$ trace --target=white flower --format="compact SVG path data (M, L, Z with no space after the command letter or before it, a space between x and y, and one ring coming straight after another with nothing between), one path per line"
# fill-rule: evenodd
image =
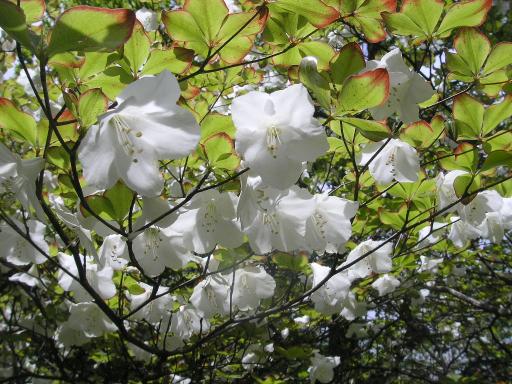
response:
M334 377L334 369L339 365L341 361L339 356L324 356L319 353L316 350L313 357L311 357L311 365L308 369L309 374L311 383L319 382L322 383L328 383L332 381Z
M39 203L36 196L36 180L44 165L44 159L37 157L29 159L21 159L18 155L11 153L4 144L0 142L0 194L6 193L14 195L20 202L28 213L31 206L35 209L37 216L41 219L45 216Z
M260 344L253 344L248 347L244 354L241 361L242 362L242 366L246 371L251 371L259 365L264 359L265 355Z
M249 238L249 243L254 250L262 255L276 249L287 252L294 250L307 248L305 242L306 220L314 214L315 202L308 191L294 186L286 191L281 191L263 185L260 178L248 178L242 191L237 210L243 229Z
M181 376L177 374L172 374L168 377L172 380L171 383L174 384L189 384L193 381L189 378L188 378Z
M241 9L235 0L225 0L225 3L228 8L230 13L234 13L242 11L241 10Z
M65 324L72 329L79 331L86 337L90 338L102 336L105 333L116 331L117 328L108 318L95 303L88 302L86 303L71 304L70 311L70 316Z
M168 314L172 309L173 299L170 294L165 294L168 290L168 288L160 286L155 293L161 297L156 298L135 312L132 316L133 319L145 320L150 323L153 324L160 322L164 316ZM138 295L134 294L130 294L130 310L133 311L139 307L150 298L153 288L153 286L140 282L137 284L144 289L144 293Z
M56 331L55 337L58 342L62 344L63 347L79 346L83 345L89 342L90 338L86 337L82 331L72 328L73 325L66 321L59 326Z
M164 271L166 267L176 270L183 268L191 259L191 254L183 245L183 238L181 234L174 231L171 227L167 228L162 228L155 226L146 229L133 240L133 252L136 259L146 274L150 276L155 276L159 275Z
M376 280L373 282L371 286L378 291L379 296L382 296L392 292L400 285L400 281L394 277L388 274L384 274L384 275L380 277Z
M213 250L217 244L221 245L228 248L236 248L242 244L243 238L239 224L236 220L236 210L237 198L235 194L229 192L225 193L221 193L215 189L210 189L194 196L190 202L186 205L176 221L171 227L176 231L183 234L183 243L186 248L200 254L204 254Z
M309 316L307 315L303 315L305 316L300 316L293 319L294 322L298 324L305 325L309 324L310 320L311 320Z
M99 295L103 299L108 299L112 297L116 294L116 288L113 282L113 269L107 266L100 269L98 264L93 264L93 259L89 257L80 256L80 261L83 266L85 262L86 277L89 284ZM92 297L78 281L79 277L77 266L73 257L60 252L58 256L60 265L69 272L69 274L59 269L58 279L58 283L63 290L73 292L75 299L79 302L84 302L91 301Z
M202 317L200 312L196 308L189 306L181 306L178 312L173 313L171 322L170 331L174 333L178 337L183 340L187 340L195 334L202 332L208 331L210 326L208 321Z
M25 265L30 263L39 264L46 262L46 257L37 249L17 232L7 224L0 224L0 242L2 245L2 256L10 263L17 265ZM49 254L49 247L44 238L46 227L43 223L35 220L28 220L27 223L31 240L47 255ZM23 231L25 230L24 226L19 222L12 220L17 227Z
M415 182L418 178L418 174L420 170L419 157L415 149L408 144L398 139L390 139L388 143L387 140L369 143L365 145L360 154L358 161L358 165L365 165L371 160L368 168L371 174L379 184L387 184L395 180L399 182ZM380 150L383 145L385 145L384 149ZM379 154L375 155L379 150Z
M108 266L115 270L121 270L125 267L128 262L129 258L128 253L128 248L126 242L126 240L123 236L115 234L117 235L110 235L104 238L104 240L98 252L98 259L101 266Z
M354 293L350 291L346 298L342 304L343 308L340 314L344 318L349 321L353 321L356 318L365 315L367 311L367 307L366 303L358 301Z
M481 234L480 230L474 226L460 219L461 218L453 215L450 219L452 223L450 229L450 231L448 235L448 239L450 239L456 247L462 248L469 240L477 239Z
M64 205L63 203L58 202L58 197L50 200L58 204L53 204L54 211L58 217L62 220L67 227L74 231L80 241L80 245L86 250L89 255L96 257L97 255L96 248L93 242L92 235L90 230L85 228L80 221L81 214L79 212L75 213L70 212ZM91 219L97 220L91 216Z
M434 222L421 229L418 233L418 241L415 248L423 248L435 244L443 239L445 234L446 229L442 229L448 226L446 223Z
M247 311L254 310L260 305L260 300L272 297L276 286L275 280L260 266L249 266L236 270L234 274L234 283L232 274L228 274L229 280L229 285L233 284L232 305L242 311Z
M232 118L237 129L235 145L238 152L244 157L245 163L255 175L261 176L263 182L276 188L283 189L288 188L296 182L303 170L303 162L314 160L328 150L328 145L325 131L317 121L313 118L314 106L305 87L298 84L270 94L256 91L245 94L234 99L232 105Z
M317 194L313 196L315 204L314 213L306 220L306 243L310 248L319 252L324 252L334 253L342 251L346 242L349 240L352 230L350 219L354 217L357 211L358 203L326 194Z
M377 120L382 120L394 114L405 123L416 122L419 118L419 108L417 104L425 101L431 98L435 93L430 84L425 81L422 76L408 68L403 59L399 48L392 50L382 57L380 61L372 60L368 62L365 70L373 70L377 68L385 68L388 72L390 76L390 94L388 100L381 106L370 109L373 118Z
M17 81L24 89L27 94L33 95L33 90L28 79L27 75L24 70L21 70L17 79ZM42 86L39 69L28 68L27 71L34 84L35 88L40 92L42 90Z
M78 156L82 164L85 178L88 183L102 189L107 189L119 179L123 180L127 186L142 195L153 196L159 195L163 187L163 180L158 168L158 160L180 158L192 152L200 139L199 126L190 112L176 105L180 92L178 82L170 72L164 71L157 76L143 77L127 86L117 98L118 107L106 113L99 118L99 124L90 127L78 150Z
M467 205L461 205L458 210L461 219L474 226L479 226L485 220L487 212L500 212L503 206L503 199L497 191L493 190L487 190L478 193Z
M391 254L392 256L392 247L391 243L387 243L369 254L361 260L348 268L348 275L351 280L359 278L364 278L373 273L386 273L391 271L392 265ZM367 240L361 243L350 252L345 262L342 266L349 264L365 254L371 251L383 243L382 241Z
M1 27L0 30L0 46L1 50L6 52L9 51L14 51L16 48L16 41L10 38L10 37ZM0 80L1 78L1 71L0 73Z
M138 10L137 10L135 14L137 19L143 26L145 30L149 32L158 29L158 15L155 11L148 9L144 7Z
M505 223L503 219L504 219L500 212L489 212L485 214L485 218L478 228L481 232L481 236L488 239L494 243L500 243L505 235L505 227L511 223Z
M468 172L460 170L454 170L445 174L441 173L437 176L436 181L436 186L438 198L438 208L443 209L449 205L454 203L460 199L457 196L453 185L456 178L462 175L468 174ZM447 212L451 212L457 209L461 205L459 203L444 211Z
M437 273L438 271L438 265L445 261L441 258L430 258L422 255L421 257L420 255L420 267L418 270L419 272L423 272L427 271L433 273Z
M134 229L136 230L155 220L163 214L171 209L169 202L165 199L160 197L142 197L142 213L133 225ZM158 221L155 225L161 228L166 228L172 225L176 220L177 216L175 212L166 216Z
M9 277L9 281L21 283L31 287L41 286L39 275L36 265L32 265L30 269L26 272L20 272L16 273Z
M213 317L216 314L224 315L229 313L229 301L230 285L228 280L218 274L207 276L205 279L195 286L192 294L190 298L190 303L202 313L204 317L209 318Z
M311 299L315 305L315 309L321 313L326 314L330 314L339 313L342 308L342 302L348 295L351 283L347 276L339 273L332 277L317 290L311 294ZM315 263L311 263L310 265L313 272L313 279L312 286L315 287L329 274L331 268Z

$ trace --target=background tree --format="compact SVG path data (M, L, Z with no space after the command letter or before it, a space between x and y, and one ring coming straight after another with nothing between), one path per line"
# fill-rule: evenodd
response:
M0 0L0 140L0 230L1 311L0 382L247 382L270 383L301 382L507 382L512 375L511 242L512 191L510 142L512 44L509 2L420 0L408 1L279 0L275 1L188 0L183 2ZM164 120L183 136L163 135L139 147L135 138L146 137ZM268 124L260 137L251 128L276 116L293 126L295 136L282 133L290 126ZM155 165L152 189L145 188L153 173L124 170L133 161ZM147 256L151 241L170 243ZM252 191L259 197L260 211L251 211ZM267 230L270 211L281 226ZM285 172L280 166L283 145L287 148ZM105 173L108 184L94 183ZM248 148L263 143L252 155ZM261 176L264 184L247 176Z

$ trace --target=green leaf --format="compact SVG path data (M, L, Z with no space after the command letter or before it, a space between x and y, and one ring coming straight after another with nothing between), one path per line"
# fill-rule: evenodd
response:
M65 171L69 169L70 165L70 159L68 153L61 147L50 147L47 152L48 160L49 162Z
M37 139L37 126L36 122L32 116L17 109L15 105L8 99L0 97L0 128L5 129L17 139L22 141L26 141L34 146L38 146Z
M275 65L287 67L294 66L298 66L304 57L313 56L318 60L317 66L319 71L325 71L329 70L329 64L335 54L334 49L328 44L321 41L305 41L297 45L283 54L273 57L272 60ZM276 47L274 52L281 51L282 47Z
M110 221L114 221L116 214L110 200L106 197L102 195L92 195L85 197L86 202L90 209L100 217L105 220ZM93 215L82 205L80 205L80 210L84 217L89 217Z
M443 168L447 170L463 170L471 172L477 169L478 159L479 159L478 150L472 145L468 143L460 143L454 151L452 156L446 156L446 153L439 153L440 157L444 157L440 159L440 163Z
M121 223L128 215L131 204L134 194L134 192L124 185L122 182L118 181L114 186L106 191L103 195L106 198L110 201L110 205L112 208L112 218Z
M377 0L355 1L325 0L323 1L332 6L340 11L344 21L363 33L369 42L376 43L385 39L386 33L383 26L381 13L386 12L395 12L396 8L396 0Z
M373 120L369 120L356 118L343 118L342 120L344 124L348 124L354 126L362 135L370 140L375 141L380 141L390 137L391 131L387 125L385 121L383 122Z
M167 32L172 38L174 40L178 42L182 42L184 47L192 50L201 56L206 57L208 53L208 42L203 35L200 28L191 14L184 10L177 10L175 11L164 11L162 15L162 20Z
M319 0L303 0L299 1L293 0L279 0L272 5L285 11L303 16L311 24L318 28L324 28L335 21L340 17L340 13L334 8L327 5L323 2Z
M341 139L334 137L328 137L327 139L329 146L328 152L334 152L342 154L343 156L347 155L346 147L345 147L344 143Z
M488 74L512 64L512 42L500 42L494 46L486 61L483 71L484 74Z
M512 153L507 151L497 150L499 151L494 151L490 153L484 162L482 166L482 171L486 171L499 166L506 166L510 168L512 167Z
M87 85L90 88L101 88L104 94L108 96L109 99L113 99L130 83L134 80L133 76L131 74L121 67L114 66L106 69L92 78L83 84Z
M490 153L493 151L501 150L508 151L512 151L512 132L504 132L500 131L491 137L486 139L486 141L484 144L484 148L485 152Z
M219 133L227 134L231 139L234 139L236 129L231 118L228 116L215 113L210 113L212 114L208 114L201 124L201 144L210 137Z
M110 9L86 6L77 6L67 10L60 15L51 34L50 42L48 48L48 55L51 56L58 53L69 51L109 51L117 49L121 46L130 38L134 25L136 19L133 11L126 9Z
M484 106L477 100L467 94L462 94L455 98L453 106L453 118L454 116L458 136L465 139L472 139L480 137L485 111Z
M402 204L398 210L399 211L386 209L381 206L378 210L378 216L380 220L383 224L388 225L397 230L400 230L403 226L405 222L406 218L407 206L406 204Z
M244 12L233 14L228 14L228 9L223 0L214 0L206 2L202 0L187 0L182 10L170 11L163 11L162 20L168 34L183 47L194 51L205 58L221 48L219 55L222 60L231 64L240 62L251 49L255 35L262 31L268 15L266 7L261 7L258 11Z
M476 176L476 177L470 174L464 174L457 177L454 181L453 186L456 194L459 199L463 196L466 196L471 194L480 188L480 177Z
M436 32L437 35L444 35L455 28L464 26L469 27L480 26L485 20L492 5L492 0L473 0L471 1L463 1L454 4L447 10L446 14Z
M382 15L387 27L392 33L396 35L407 36L419 36L426 40L426 37L422 29L417 25L406 15L402 13L394 13L384 12Z
M336 55L331 64L331 73L332 81L336 84L342 84L348 77L357 73L364 69L366 64L363 53L360 47L357 43L349 43L342 47L339 53Z
M125 44L124 47L124 55L128 60L133 74L137 75L139 71L146 61L150 53L150 40L145 31L141 23L137 20L134 25L133 31L131 36Z
M446 52L446 56L447 60L446 63L448 68L450 72L449 77L450 80L458 80L469 83L474 81L475 75L469 67L465 60L459 55L455 53Z
M432 120L431 124L422 120L406 125L402 130L400 137L401 139L416 148L429 148L442 134L444 130L444 122L441 116L437 115Z
M239 166L240 160L234 148L234 141L228 134L221 132L211 136L203 142L200 146L206 157L213 168L215 169L234 170Z
M384 13L383 17L388 27L393 33L404 36L410 35L426 39L432 36L440 18L444 7L444 1L440 0L405 0L402 5L400 13Z
M79 117L82 125L85 127L95 124L98 116L106 112L108 107L108 99L106 95L98 88L94 88L88 90L80 95L78 106Z
M13 38L29 49L33 49L32 38L28 29L26 17L23 10L8 0L0 0L0 27L4 30Z
M20 6L24 13L26 17L27 24L31 24L35 22L40 20L43 16L46 9L46 5L44 0L20 0Z
M201 31L206 43L210 46L214 42L226 16L228 15L229 11L223 0L211 0L207 1L199 0L187 0L183 8L187 12L191 15Z
M488 134L502 122L512 116L512 95L508 94L505 98L501 103L492 105L486 110L484 115L483 122L482 132L485 137Z
M228 15L218 33L216 47L224 45L219 53L220 58L225 62L229 64L234 64L240 62L249 52L253 45L255 35L262 31L268 18L268 13L266 8L261 8L259 12L242 12Z
M193 51L184 48L176 47L168 50L156 49L151 51L149 57L142 70L142 74L145 75L149 74L154 75L158 74L166 69L175 74L180 74L187 71L190 68L194 55Z
M102 52L86 52L84 55L84 61L81 67L80 66L79 77L80 79L84 80L103 71L114 63L122 57L116 52L112 53Z
M488 38L481 32L474 28L461 28L454 40L454 45L458 55L460 56L470 70L473 76L477 77L485 61L491 50L491 44Z
M344 84L338 99L338 104L337 113L344 114L357 112L380 105L386 101L389 95L390 82L388 72L384 69L380 68L375 70L369 71L359 75L353 75L347 78Z
M307 269L308 265L308 260L307 256L303 253L301 253L294 255L287 253L281 252L277 252L272 255L272 260L277 266L297 272L303 272Z

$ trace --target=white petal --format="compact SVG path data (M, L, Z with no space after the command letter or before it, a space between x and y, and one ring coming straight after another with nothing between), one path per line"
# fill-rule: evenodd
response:
M295 84L283 90L273 92L270 96L276 109L276 116L279 122L294 127L300 127L311 120L314 113L314 106L307 90L302 84Z
M105 189L111 186L117 181L118 177L112 164L113 163L116 151L115 149L118 144L111 129L102 125L102 129L98 124L90 127L80 145L78 152L78 157L82 165L84 177L88 183L102 189Z
M158 168L158 162L150 158L140 156L136 159L132 160L125 160L122 162L116 161L115 165L118 173L125 182L127 186L142 195L151 197L159 195L161 193L163 186L163 179Z
M149 76L143 77L128 85L116 99L119 104L126 102L129 98L132 105L145 106L150 102L155 106L164 110L171 108L175 105L180 95L180 90L179 85L174 75L167 70L163 70L158 76Z

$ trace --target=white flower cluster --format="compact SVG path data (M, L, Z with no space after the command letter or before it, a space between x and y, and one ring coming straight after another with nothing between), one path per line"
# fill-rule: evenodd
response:
M341 251L351 235L351 219L356 215L357 203L325 194L313 194L294 185L308 162L314 160L329 149L323 127L313 118L314 107L305 88L299 84L274 93L250 92L233 100L232 115L236 128L236 147L252 175L243 178L241 195L210 189L196 194L173 213L160 220L155 220L173 207L160 196L165 184L157 161L181 158L192 153L200 142L200 128L192 114L175 104L181 93L177 81L168 71L154 77L144 77L126 87L116 100L117 106L99 117L98 124L89 128L78 149L78 155L88 190L97 192L111 187L120 179L141 196L142 209L128 238L121 236L93 218L71 213L60 198L50 195L49 199L58 218L76 234L88 256L59 253L59 284L64 291L72 293L74 303L69 303L70 318L58 329L58 338L65 345L78 344L118 328L94 303L94 292L103 300L110 300L118 293L113 278L116 271L129 269L130 262L148 277L160 276L166 268L180 270L191 262L209 263L207 276L196 285L190 299L170 296L168 288L160 286L154 298L150 286L139 283L142 294L130 294L132 319L143 319L154 324L168 324L159 328L174 335L166 339L166 348L176 348L193 335L208 330L211 317L256 311L262 301L273 296L277 284L262 266L248 263L239 265L234 271L218 271L212 254L218 246L230 249L243 245L245 235L255 253L264 254L274 251L310 251L335 253ZM42 167L42 159L21 160L2 145L0 151L2 166L0 175L2 188L17 197L28 212L31 207L40 210L35 194L34 181ZM11 249L6 259L17 264L42 263L46 258L6 225L1 234ZM28 221L31 238L47 255L48 246L44 239L45 225L36 221ZM104 238L100 248L96 250L93 232ZM171 310L176 303L179 311Z
M494 243L502 242L506 230L512 229L512 198L504 198L495 190L488 190L480 192L467 204L460 203L454 204L459 200L455 192L454 183L457 177L470 174L460 170L456 170L443 174L439 174L436 180L438 195L438 209L444 209L446 213L457 213L450 217L451 224L433 223L432 230L426 228L423 234L423 238L431 243L436 242L442 234L443 226L449 226L448 238L452 241L455 246L462 248L470 241L482 237ZM440 228L437 232L431 232Z

